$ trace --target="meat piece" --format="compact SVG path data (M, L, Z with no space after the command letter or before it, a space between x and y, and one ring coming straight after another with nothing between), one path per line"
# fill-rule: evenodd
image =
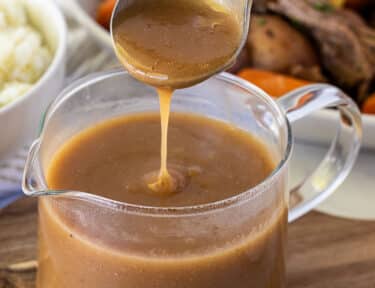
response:
M374 9L370 12L369 21L369 25L374 28L375 28L375 6Z
M328 1L308 0L278 0L274 3L270 3L269 7L274 11L282 14L291 19L298 22L311 31L320 48L324 66L338 83L348 88L358 88L359 95L364 95L375 75L375 31L367 26L362 19L353 12L342 9L336 10L331 7Z
M345 0L345 5L353 9L361 9L365 7L370 4L372 0Z

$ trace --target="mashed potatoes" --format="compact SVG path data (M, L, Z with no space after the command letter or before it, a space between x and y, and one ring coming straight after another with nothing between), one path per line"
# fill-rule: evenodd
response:
M45 45L42 35L29 23L26 8L25 10L24 0L0 0L0 107L5 105L25 94L38 80L46 70L51 61L51 53Z

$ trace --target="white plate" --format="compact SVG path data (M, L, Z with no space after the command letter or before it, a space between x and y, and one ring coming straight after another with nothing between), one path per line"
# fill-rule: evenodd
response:
M327 143L331 140L335 131L338 122L337 117L338 117L337 113L330 111L322 111L300 121L294 125L294 133L297 138L311 142ZM60 0L83 26L84 25L101 46L107 49L112 49L112 43L108 32L98 24L96 23L95 18L97 7L101 1L99 0ZM375 116L364 115L362 116L364 133L363 146L370 149L375 149Z
M293 132L295 136L299 139L309 142L327 143L331 141L335 134L337 128L338 122L338 113L333 111L326 110L315 113L312 115L293 124ZM363 138L362 147L369 149L375 149L375 116L366 115L362 115L363 129Z
M375 157L374 151L361 151L356 163L347 179L344 182L331 196L315 209L321 212L334 216L342 217L350 219L365 220L375 220L375 211L374 207L375 199L374 181L375 173L374 169ZM328 149L327 145L319 145L302 143L297 141L292 154L290 169L290 181L291 187L295 187L302 180L315 169L324 156ZM300 195L304 197L309 195Z

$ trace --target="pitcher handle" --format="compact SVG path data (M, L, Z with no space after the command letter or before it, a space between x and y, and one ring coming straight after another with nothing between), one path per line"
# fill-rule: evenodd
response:
M278 103L285 112L289 121L294 122L318 110L325 108L337 108L340 114L337 133L333 138L332 144L324 158L317 168L297 186L298 191L307 198L289 211L289 222L293 221L310 211L332 194L345 179L348 175L354 164L359 151L362 137L362 124L360 111L351 98L338 88L327 84L315 84L302 87L291 92L278 99Z

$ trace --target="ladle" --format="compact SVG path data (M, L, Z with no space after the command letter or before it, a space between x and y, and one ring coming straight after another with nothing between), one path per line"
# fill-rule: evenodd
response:
M224 70L233 65L236 59L247 39L249 25L250 13L253 0L212 0L213 2L225 7L227 9L234 15L240 26L241 39L238 44L236 51L228 61L221 66L207 74L194 76L195 77L185 77L182 79L169 79L167 75L145 71L134 66L121 56L121 48L116 45L114 27L118 21L121 21L121 15L123 11L133 5L135 1L142 1L146 3L148 2L145 0L117 0L115 7L113 11L110 26L110 30L114 49L117 55L130 74L134 77L143 82L155 86L160 86L176 88L184 88L200 82ZM203 1L201 0L185 0L188 1ZM138 32L142 34L142 29ZM150 1L158 1L156 0L147 0ZM145 22L145 30L147 24Z

